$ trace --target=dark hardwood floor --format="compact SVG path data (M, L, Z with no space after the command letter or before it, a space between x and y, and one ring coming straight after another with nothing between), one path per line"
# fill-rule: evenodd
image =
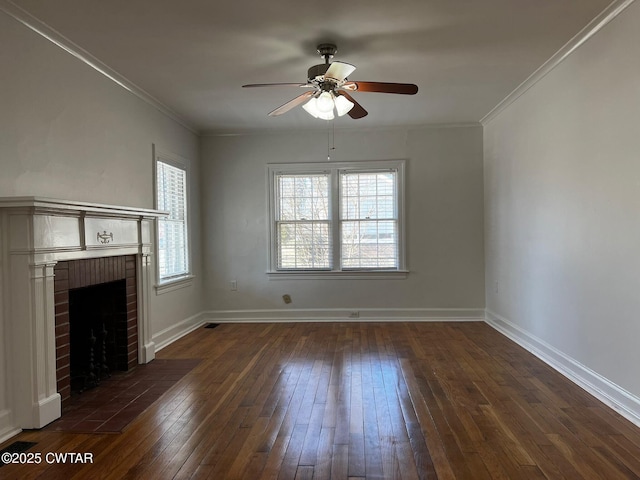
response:
M282 323L278 324L224 324L212 329L199 329L159 352L158 358L196 358L202 361L119 434L75 434L42 430L24 432L2 446L17 440L38 442L29 452L92 452L93 464L46 464L0 466L0 478L33 479L196 479L372 479L413 478L466 479L640 479L640 430L518 346L482 323Z

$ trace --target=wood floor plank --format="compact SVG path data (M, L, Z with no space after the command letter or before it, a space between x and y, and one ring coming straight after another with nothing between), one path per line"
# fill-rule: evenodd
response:
M118 434L82 434L51 431L26 431L11 440L38 442L30 452L92 452L93 464L7 465L0 467L1 479L239 479L473 479L640 479L640 429L484 323L304 323L286 322L267 324L223 324L214 329L195 331L161 350L158 359L200 359L200 363Z
M323 417L324 413L324 405L319 403L314 403L312 407L311 413L307 427L299 461L299 465L308 466L313 466L317 464L317 456Z
M371 478L383 478L382 457L380 442L380 435L377 423L377 412L372 373L372 365L375 361L373 351L369 341L367 341L368 348L366 356L363 357L362 372L363 406L364 438L365 476Z
M334 444L332 455L332 459L331 474L330 478L333 480L342 480L348 478L348 445L342 444Z
M423 393L421 386L421 381L415 376L413 366L409 360L401 361L403 374L408 388L409 397L419 419L422 432L430 455L433 460L438 479L449 480L457 478L447 453L439 431L431 412L427 399Z
M335 428L327 427L322 427L318 443L317 460L314 470L314 480L330 480L331 478L333 443Z

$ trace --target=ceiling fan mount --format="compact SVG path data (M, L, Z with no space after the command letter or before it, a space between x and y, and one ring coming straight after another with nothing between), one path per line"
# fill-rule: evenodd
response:
M337 53L337 49L336 45L328 43L324 43L317 46L317 51L319 55L325 59L325 63L329 63L329 60Z
M334 109L339 116L347 114L354 119L362 118L369 113L348 93L357 91L411 95L417 93L418 87L414 84L350 81L346 78L357 69L354 65L338 61L330 63L330 61L337 52L336 44L324 43L317 46L317 52L325 60L324 64L315 65L309 68L307 74L307 83L246 84L242 87L258 87L291 86L310 89L269 113L269 116L277 116L285 113L295 107L302 104L304 109L314 117L329 120L334 119Z
M308 69L307 78L309 83L313 83L315 82L322 83L325 75L330 66L330 61L337 52L337 47L333 44L325 43L317 46L317 52L325 61L325 63L312 66Z

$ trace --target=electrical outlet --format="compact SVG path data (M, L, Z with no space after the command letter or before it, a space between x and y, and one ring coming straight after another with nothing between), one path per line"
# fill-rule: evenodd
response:
M358 311L353 311L349 313L349 318L359 318L360 316L360 312Z
M229 283L231 292L232 291L237 291L237 280L231 280Z

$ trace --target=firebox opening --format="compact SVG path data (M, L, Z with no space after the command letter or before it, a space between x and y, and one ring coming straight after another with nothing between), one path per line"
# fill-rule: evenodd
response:
M72 392L78 393L96 386L104 379L109 377L112 372L117 370L128 371L128 361L127 302L126 279L116 281L69 290L70 377Z

